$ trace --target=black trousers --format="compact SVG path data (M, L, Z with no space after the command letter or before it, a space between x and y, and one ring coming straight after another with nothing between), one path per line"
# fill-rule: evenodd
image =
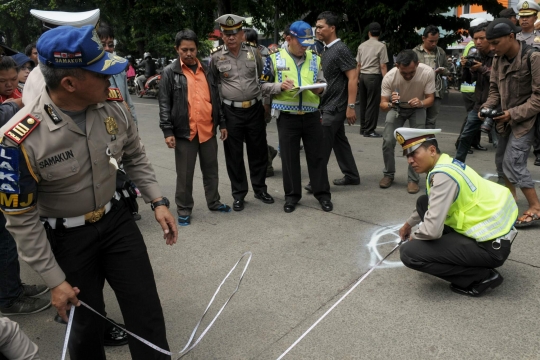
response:
M300 153L300 139L304 145L305 152L309 176L314 196L319 200L331 200L330 188L327 171L327 164L324 157L321 145L323 142L323 130L320 121L320 111L298 115L282 112L277 120L283 175L283 183L286 201L295 204L301 199L302 195Z
M249 108L236 108L223 103L223 110L227 125L228 137L224 142L225 155L228 175L231 182L232 194L234 199L241 200L245 197L248 191L248 184L244 161L243 149L245 140L246 145L251 182L253 189L256 194L267 191L267 187L265 182L268 163L268 152L266 134L266 123L264 117L264 110L261 100Z
M351 147L345 134L344 125L344 121L346 121L346 110L342 111L323 111L322 123L324 143L323 143L325 162L327 165L333 148L340 169L344 175L354 182L360 181L359 173L353 156Z
M502 266L510 253L510 246L507 241L502 242L502 247L497 250L493 249L491 241L479 243L472 239L458 233L445 225L442 238L432 240L415 240L407 242L400 247L400 254L402 262L409 268L433 275L464 288L475 282L488 278L490 269ZM416 208L422 220L428 208L428 195L423 195L418 198Z
M114 291L122 313L127 329L164 349L169 349L166 337L166 331L163 314L155 283L154 276L143 238L130 212L122 200L114 205L112 210L96 223L69 229L48 229L47 234L57 261L66 275L66 280L71 286L80 288L79 298L100 313L104 315L103 285L106 279ZM76 310L69 345L70 358L74 360L98 360L106 358L103 346L103 330L106 322L81 305ZM158 352L130 336L128 340L132 359L169 359L171 357Z
M381 94L382 74L361 74L358 90L359 91L360 111L360 131L366 134L369 134L374 132L376 128L379 115L379 107L381 99Z
M472 93L466 92L462 92L462 97L464 101L467 114L460 130L460 134L456 142L456 148L458 147L466 124L468 120L469 113L473 110L475 102L475 94L473 91ZM470 146L475 146L480 144L481 136L480 128L472 138Z

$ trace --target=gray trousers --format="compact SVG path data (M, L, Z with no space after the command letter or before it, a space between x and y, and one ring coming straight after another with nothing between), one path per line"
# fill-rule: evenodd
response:
M531 175L527 167L527 162L531 147L535 140L535 125L529 132L520 138L516 138L512 132L507 136L499 136L499 140L497 148L495 160L498 174L502 170L509 181L518 188L534 188L534 183Z
M217 209L221 204L218 189L219 178L218 177L218 170L217 153L218 149L216 136L201 144L197 134L192 141L185 139L176 138L175 156L177 179L175 199L177 207L177 212L179 216L191 215L194 202L192 195L194 172L197 156L198 153L199 157L200 166L203 177L203 182L207 204L209 209Z
M440 111L441 102L441 98L439 98L435 97L434 102L432 106L426 109L426 113L425 126L426 129L435 129L436 127L436 120L438 115Z
M396 170L395 167L395 151L396 141L394 135L395 128L403 127L404 124L408 119L410 128L419 128L418 124L424 124L426 117L426 109L403 109L403 108L398 111L393 109L389 111L386 117L384 130L383 131L383 145L382 145L384 164L385 164L384 175L393 179ZM408 181L418 183L419 181L419 176L409 164L408 171Z

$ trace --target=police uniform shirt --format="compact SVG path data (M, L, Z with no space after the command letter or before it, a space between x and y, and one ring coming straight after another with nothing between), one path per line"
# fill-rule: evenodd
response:
M23 104L29 104L37 98L42 92L45 87L45 83L43 75L39 66L36 66L30 73L25 84L25 88L24 89L22 98Z
M516 35L516 39L519 41L523 41L528 45L532 46L536 48L540 48L540 34L537 30L533 30L533 32L529 33L525 33L521 32Z
M275 71L273 63L270 55L266 59L262 75L261 77L262 91L263 96L274 95L280 94L282 92L281 87L281 83L275 81ZM298 57L292 54L286 49L287 52L295 62L297 66L299 72L306 58L305 53L302 57ZM323 71L320 65L317 75L317 83L324 83L326 82ZM312 85L310 84L302 84L305 85Z
M434 173L431 178L432 183L429 195L429 208L425 214L423 223L415 208L407 222L412 228L422 222L419 228L410 235L410 240L434 240L438 239L442 236L446 217L451 206L458 194L459 190L457 182L444 173Z
M238 56L234 56L225 45L217 49L211 56L211 70L213 75L221 85L221 98L233 101L245 101L254 99L261 95L260 84L258 79L262 72L262 59L256 47L243 43L239 50Z
M21 179L21 188L20 195L10 194L4 191L0 195L0 205L6 215L7 227L17 241L21 258L29 264L43 279L50 288L57 286L66 279L64 274L54 259L40 216L52 218L67 218L80 216L105 206L113 197L116 186L116 167L112 158L122 158L124 167L133 181L137 184L146 203L162 196L152 167L147 157L132 118L123 102L111 101L89 106L86 112L86 135L74 122L53 103L45 89L40 96L21 110L10 122L12 126L24 118L39 123L21 142L19 148L26 159L25 165L32 176L27 176L37 187L32 199L25 195ZM16 143L9 136L19 136L25 132L24 128L4 133L2 145L16 147ZM2 148L0 153L1 165L5 164L8 149ZM1 187L14 185L4 178Z

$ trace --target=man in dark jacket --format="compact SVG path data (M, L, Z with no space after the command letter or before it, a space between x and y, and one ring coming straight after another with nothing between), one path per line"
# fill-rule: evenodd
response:
M489 94L490 80L490 75L494 54L490 49L490 45L486 38L486 29L489 23L486 21L470 29L469 32L473 37L477 53L475 53L481 57L481 61L469 59L470 66L464 66L463 73L463 79L470 84L476 82L474 97L475 102L473 108L468 114L467 119L460 136L455 158L465 163L468 152L480 132L480 127L483 122L478 116L481 106L487 99ZM461 60L462 64L466 64L468 59L462 58ZM486 148L476 146L475 148L481 150Z
M138 83L139 87L144 94L145 87L144 86L147 79L155 75L156 73L156 64L151 55L149 52L145 52L143 57L144 57L143 61L140 62L137 66L137 68L144 68L145 70L145 74L137 77L136 80Z
M194 169L198 153L203 181L208 208L213 211L230 212L231 208L227 205L221 203L218 188L218 174L216 129L219 124L222 142L227 138L227 132L223 115L222 116L218 88L211 75L202 66L196 56L199 43L197 36L192 30L187 29L177 33L175 41L175 49L179 55L178 59L164 69L160 85L159 97L160 117L160 127L164 134L167 147L175 149L177 179L176 194L175 199L177 207L179 225L186 226L190 224L192 210L194 203L192 195Z

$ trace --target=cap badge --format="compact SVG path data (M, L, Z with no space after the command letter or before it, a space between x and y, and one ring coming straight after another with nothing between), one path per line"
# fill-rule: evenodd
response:
M405 141L404 137L398 132L396 132L396 139L400 145L403 145Z
M125 63L127 60L124 58L115 55L111 58L113 59L105 60L102 70L103 71L107 69L113 65L117 63Z
M107 133L111 135L116 135L118 132L118 126L114 118L112 117L107 117L104 121L106 128Z
M312 35L312 29L310 28L306 29L305 30L305 34L306 32L305 36L307 37L311 37Z
M92 31L92 36L91 40L95 42L98 46L98 48L96 49L103 50L103 47L100 39L95 28Z
M529 5L527 1L525 1L522 6L522 9L528 9L529 7Z
M234 19L230 16L226 18L225 24L228 26L234 26L236 24Z

